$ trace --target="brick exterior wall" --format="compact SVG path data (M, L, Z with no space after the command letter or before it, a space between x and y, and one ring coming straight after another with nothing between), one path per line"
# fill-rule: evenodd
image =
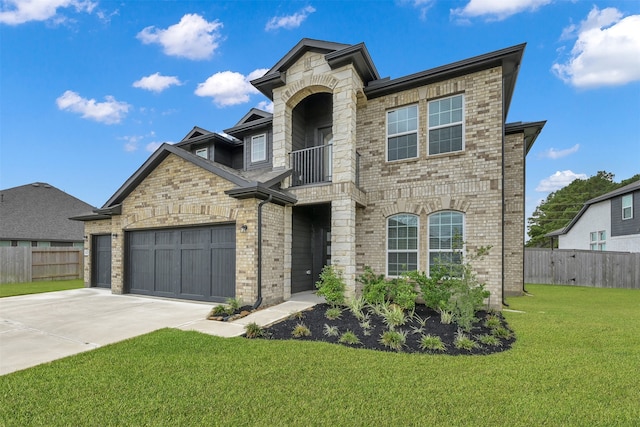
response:
M258 201L254 199L237 200L223 193L235 185L189 162L171 154L148 175L128 196L122 203L122 214L107 220L87 222L84 229L90 234L101 234L107 230L118 235L112 242L112 292L124 293L123 259L124 255L125 231L159 228L236 223L238 227L247 224L247 232L236 232L236 297L247 303L253 303L257 297L257 213ZM271 204L265 206L263 218L263 267L263 300L267 303L274 303L282 300L284 270L283 272L284 245L282 237L284 226L284 208ZM90 277L90 262L86 277Z
M428 269L428 219L430 214L444 210L455 210L465 214L465 238L467 251L474 253L480 246L492 246L489 255L474 264L478 279L485 283L491 294L490 305L498 309L501 305L502 279L502 88L501 68L495 68L447 81L370 100L358 110L357 149L361 156L360 184L368 197L366 208L358 209L356 239L357 271L361 272L366 264L379 273L386 273L386 236L387 218L398 213L411 213L419 216L419 269ZM460 152L429 156L427 152L427 103L433 99L464 93L465 122L464 129L464 150ZM419 116L418 139L418 158L386 163L386 111L398 107L417 103Z
M356 278L367 265L379 273L386 273L387 219L394 214L409 213L419 216L419 269L428 270L428 222L431 214L445 210L455 210L464 214L466 250L473 254L480 246L491 246L489 254L474 264L476 274L491 293L490 306L500 309L504 279L505 294L514 295L522 293L523 284L524 202L524 143L522 134L505 136L503 152L502 68L498 67L369 100L364 95L362 82L353 66L348 65L332 70L319 52L307 52L286 71L286 85L273 89L273 167L287 167L292 146L292 110L305 98L316 93L332 93L333 111L333 182L293 188L287 178L281 185L298 199L297 205L331 203L331 261L344 272L349 296L359 294ZM113 241L112 290L118 293L124 290L122 270L125 230L225 223L247 224L247 233L236 232L236 296L248 303L257 298L257 214L259 201L254 199L238 200L224 194L233 184L171 154L144 179L123 202L121 215L105 221L86 222L86 234L109 232L119 234ZM291 297L292 235L292 208L266 204L263 211L263 298L267 305ZM457 94L464 94L464 149L460 152L427 156L427 106L429 101ZM418 104L418 158L386 163L386 111L410 104ZM360 185L356 187L357 153L360 157ZM85 279L90 280L91 264L86 262ZM503 231L505 265L503 278Z

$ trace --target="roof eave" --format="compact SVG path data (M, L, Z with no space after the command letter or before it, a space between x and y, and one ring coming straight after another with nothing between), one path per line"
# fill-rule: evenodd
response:
M508 134L523 133L525 142L525 156L529 152L546 123L548 121L544 120L544 121L531 122L527 122L507 123L505 126L505 133Z
M365 84L380 79L379 74L374 64L364 43L360 43L341 50L332 52L325 55L325 59L332 69L338 68L347 64L353 64L356 70Z
M260 183L256 182L249 186L244 187L240 187L225 191L226 194L237 199L246 199L253 198L261 200L266 200L271 196L271 202L282 206L295 204L298 200L293 196L284 192L269 188Z

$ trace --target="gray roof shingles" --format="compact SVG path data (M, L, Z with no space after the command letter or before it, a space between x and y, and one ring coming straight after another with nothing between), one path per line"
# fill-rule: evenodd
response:
M60 241L83 241L84 226L81 222L70 220L69 217L90 213L94 207L46 183L37 182L12 188L0 190L0 240Z

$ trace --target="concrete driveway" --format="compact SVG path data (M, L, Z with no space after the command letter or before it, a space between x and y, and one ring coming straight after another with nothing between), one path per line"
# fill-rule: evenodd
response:
M144 297L131 295L113 295L109 289L84 288L72 290L4 298L0 298L0 376L12 372L123 340L166 327L199 330L198 324L206 324L205 318L214 304Z

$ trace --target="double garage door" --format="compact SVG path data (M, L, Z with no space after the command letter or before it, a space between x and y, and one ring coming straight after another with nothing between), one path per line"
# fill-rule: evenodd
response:
M130 293L176 298L218 302L222 302L235 296L235 224L227 224L216 226L138 231L126 232L126 286Z

